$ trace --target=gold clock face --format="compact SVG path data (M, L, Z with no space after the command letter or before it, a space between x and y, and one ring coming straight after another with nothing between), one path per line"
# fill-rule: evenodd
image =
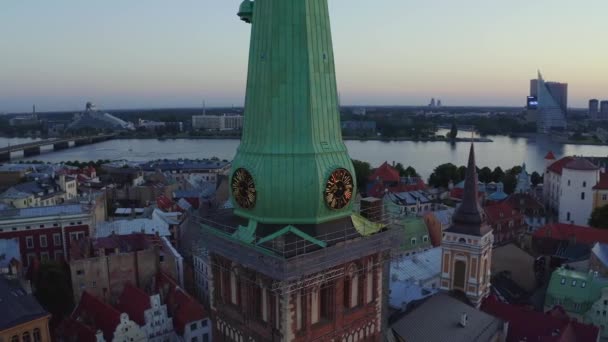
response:
M232 177L231 188L233 197L239 206L245 209L250 209L255 206L257 194L253 178L247 170L243 168L238 168L234 173Z
M339 168L332 172L332 173L327 181L324 193L325 201L328 207L335 210L341 209L347 206L352 199L354 186L353 182L353 178L349 171L345 169Z

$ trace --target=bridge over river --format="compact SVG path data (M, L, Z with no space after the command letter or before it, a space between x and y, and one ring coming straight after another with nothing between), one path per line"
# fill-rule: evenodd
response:
M28 157L40 154L43 147L51 145L53 150L59 150L96 143L112 139L117 135L113 134L99 134L101 135L82 136L67 138L54 138L35 141L23 144L14 145L10 145L0 149L0 161L10 161L12 153L22 152L24 157Z

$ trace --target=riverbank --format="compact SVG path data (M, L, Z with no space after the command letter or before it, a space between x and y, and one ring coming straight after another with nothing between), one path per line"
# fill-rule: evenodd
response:
M148 136L118 136L113 139L131 140L133 139L142 140L157 140L161 141L170 140L240 140L241 136L239 135L222 135L198 136L179 135L175 136L164 136L160 137ZM371 141L398 142L441 142L452 143L452 141L442 137L422 139L417 139L409 137L362 137L344 136L342 140L349 141L362 141L360 142ZM492 139L481 137L474 138L458 138L453 142L475 142L486 143L493 142Z

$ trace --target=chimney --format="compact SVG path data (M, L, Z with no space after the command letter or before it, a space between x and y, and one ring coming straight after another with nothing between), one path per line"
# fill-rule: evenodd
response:
M467 325L468 321L468 314L463 312L460 317L460 320L459 325L464 328Z
M382 200L372 197L368 197L361 200L360 205L360 214L364 217L370 221L375 222L381 222L382 220L383 213Z

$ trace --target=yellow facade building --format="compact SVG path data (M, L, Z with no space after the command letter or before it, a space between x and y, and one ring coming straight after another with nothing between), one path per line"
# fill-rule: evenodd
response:
M1 275L0 276L0 342L51 342L49 327L49 322L51 315L43 309L33 296L24 289L18 280Z

